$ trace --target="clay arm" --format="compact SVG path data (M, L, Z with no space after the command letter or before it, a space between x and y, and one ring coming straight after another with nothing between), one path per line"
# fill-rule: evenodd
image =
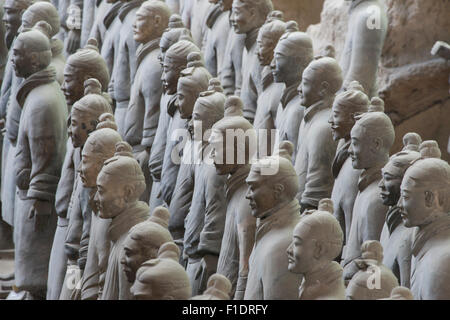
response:
M158 61L155 61L148 73L144 74L145 80L142 85L141 94L143 95L145 103L145 113L143 119L143 131L141 144L149 149L152 147L157 131L160 114L160 106L163 89L161 81L162 69Z
M129 68L129 73L130 87L134 82L135 76L137 69L137 59L136 57L137 43L134 39L134 35L132 25L130 25L130 29L126 40L127 47L126 45ZM133 17L135 14L134 12Z
M375 190L371 198L371 202L367 207L367 213L364 214L366 218L363 224L358 225L358 221L354 218L352 221L351 229L348 241L346 247L345 259L343 264L344 270L343 276L345 280L350 280L358 270L354 260L361 257L360 245L369 240L375 240L379 241L381 237L381 234L385 220L388 207L384 206L380 198L378 198L378 190Z
M77 182L77 185L72 194L71 203L68 214L69 216L69 223L66 236L65 243L65 252L70 262L70 264L74 265L79 257L80 244L81 236L83 225L83 220L81 208L79 200L80 200L79 195L80 190L76 190L82 186ZM76 178L79 179L79 177Z
M169 119L170 117L167 112L166 105L161 105L161 111L159 116L158 125L156 133L149 160L149 165L150 171L153 181L161 181L161 175L165 150L166 146L167 132L169 124Z
M83 222L80 242L80 246L78 264L81 270L84 270L87 261L87 257L90 238L91 221L92 215L92 210L89 204L89 200L90 190L83 187L80 194L80 204Z
M184 223L190 208L192 201L194 190L194 174L193 165L181 163L179 172L172 200L170 204L169 211L171 213L168 227L175 241L179 240L181 242L183 241L184 231Z
M62 163L59 162L66 150L65 142L66 136L59 136L60 128L61 124L58 124L57 113L49 107L37 105L29 115L35 124L26 128L28 141L30 147L31 165L30 181L27 194L28 198L45 201L53 203L57 186L60 178L60 172ZM46 212L45 214L50 214L50 212Z
M206 67L213 77L217 77L218 73L218 63L216 46L216 42L214 38L213 30L212 29L208 29L204 36L205 40L205 44L203 47L203 52L205 63L205 67Z
M124 138L132 147L137 146L141 144L143 128L143 124L145 111L145 103L142 90L135 88L141 84L136 82L131 89L131 93L130 102L127 109L125 123L124 134Z
M55 206L57 215L63 218L66 217L73 188L74 182L75 172L73 159L74 155L74 149L72 145L71 139L68 139L67 144L67 149L64 160L61 172L61 177L58 183L57 190L55 196Z
M386 27L382 25L381 29L369 29L367 25L368 21L370 21L372 13L370 12L363 14L358 20L354 31L356 36L353 38L351 59L349 63L349 68L344 80L343 87L345 88L354 80L358 81L369 94L373 88L376 79L378 66L386 32Z
M336 143L332 140L331 129L327 126L324 125L319 128L315 128L317 134L313 140L308 142L308 166L306 176L306 181L304 191L301 197L301 203L302 207L308 207L317 208L318 203L321 199L330 197L334 182L334 178L331 171L332 164L336 150Z
M235 80L236 76L234 63L233 62L231 46L235 45L232 40L233 40L233 36L232 32L228 35L227 44L227 48L229 48L225 54L222 66L220 78L221 82L224 92L227 96L234 94L236 88L235 85Z
M204 225L200 234L200 238L198 246L198 252L200 256L210 255L219 256L225 224L226 208L226 199L224 187L225 185L225 178L222 176L217 176L214 168L209 168L203 167L202 170L208 170L208 172L203 183L205 183L205 198L206 202L204 218Z
M247 85L247 90L241 92L241 97L244 103L244 107L243 114L244 112L244 117L252 123L254 119L257 107L258 92L257 85L257 80L253 73L257 70L251 70L250 76L248 79L249 83ZM255 66L256 68L256 63Z
M248 278L249 268L249 259L254 246L254 242L256 229L256 218L252 217L250 205L247 199L242 199L237 218L238 218L237 225L238 230L239 252L239 270L237 283L235 296L234 300L243 300Z
M5 126L6 130L6 135L9 140L11 144L15 146L17 141L19 129L19 124L22 110L17 103L9 103L8 117L6 118L6 122Z
M172 120L171 124L168 131L170 133L167 137L168 141L167 142L162 169L161 178L161 195L163 200L169 205L170 205L174 190L179 170L184 146L185 146L187 137L183 136L179 136L179 132L177 131L184 120L180 120L179 115L176 114Z
M10 95L12 81L13 73L13 68L11 64L11 68L7 68L6 67L5 72L1 86L0 110L0 119L6 119L7 107Z

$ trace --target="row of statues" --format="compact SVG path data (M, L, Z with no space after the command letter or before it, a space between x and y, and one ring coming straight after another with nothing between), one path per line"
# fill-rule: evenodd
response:
M312 38L293 21L285 22L270 0L166 1L156 0L104 1L60 0L6 0L4 5L9 55L1 88L0 113L4 127L1 186L2 220L12 227L15 256L14 284L15 296L28 299L120 300L137 299L263 300L294 299L308 300L329 299L450 299L450 168L435 141L425 141L415 132L403 136L404 150L391 155L395 134L394 124L384 112L384 101L376 96L376 75L387 27L386 7L383 0L357 0L350 3L349 33L340 64L331 45L317 56ZM368 8L378 7L382 18L378 29L368 26Z

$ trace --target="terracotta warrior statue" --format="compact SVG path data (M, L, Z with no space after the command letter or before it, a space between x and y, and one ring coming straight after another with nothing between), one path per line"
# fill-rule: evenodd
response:
M387 31L388 20L386 4L384 0L351 0L351 4L349 12L348 32L342 55L341 64L344 79L343 90L353 81L358 81L366 91L370 98L377 94L376 80L378 67Z
M218 174L227 177L226 187L227 205L225 227L217 269L217 272L227 277L232 285L230 296L242 301L245 291L249 269L249 259L254 243L256 220L252 215L252 211L249 200L246 199L247 187L245 181L250 171L250 160L255 156L256 133L250 122L243 117L243 102L236 96L232 96L227 99L225 106L225 117L213 126L210 142L212 149L212 157ZM246 135L245 139L238 138L241 133ZM234 155L234 159L227 159L227 155Z
M160 38L166 28L167 28L170 16L170 11L167 5L161 1L148 1L143 3L136 13L136 18L134 24L134 38L139 44L136 52L137 58L136 72L133 84L131 88L130 101L126 112L124 132L124 138L133 148L133 153L140 164L146 178L146 182L147 188L141 200L148 203L152 186L152 181L150 175L148 164L150 153L158 125L158 121L160 114L160 105L163 89L161 81L162 67L158 59Z
M68 223L67 213L76 178L76 171L81 160L81 150L74 147L70 137L71 133L70 123L70 119L67 119L69 132L69 138L67 141L66 152L55 197L55 206L58 217L58 222L53 243L52 252L50 259L49 274L50 274L48 286L47 299L59 299L66 269L67 258L64 247ZM85 88L84 84L87 79L96 79L101 83L102 90L106 90L109 82L109 76L105 61L100 55L96 46L95 40L90 40L85 48L79 50L68 58L64 70L64 81L61 88L65 96L69 111L74 103L83 97Z
M18 89L16 98L23 111L21 117L19 129L15 162L15 173L17 178L18 196L16 200L16 208L15 231L18 237L15 246L15 286L21 290L28 291L34 298L45 298L50 254L52 242L56 227L56 216L54 204L56 190L66 149L67 133L66 121L67 117L67 107L63 95L57 82L55 69L50 66L52 55L49 35L50 25L42 21L37 24L32 30L20 34L14 44L12 57L16 75L25 79Z
M73 190L67 213L68 223L65 241L65 251L67 258L67 267L66 276L60 297L61 301L69 299L74 291L70 286L67 281L72 278L75 272L79 272L81 275L85 268L89 241L92 210L89 203L90 194L92 190L83 186L83 183L77 167L76 174ZM110 103L102 94L102 90L100 82L96 79L89 79L84 82L85 88L85 96L76 102L73 106L71 112L71 139L74 148L80 148L76 151L81 153L89 134L95 131L101 115L105 113L112 113L112 109Z
M50 66L55 67L57 80L60 85L63 81L63 72L65 63L65 59L62 53L63 48L63 44L60 40L52 38L59 32L60 25L60 21L57 10L51 3L41 1L35 3L26 9L22 16L22 25L19 31L21 31L32 28L36 23L42 20L48 23L51 27L49 34L52 50L52 60ZM6 128L6 135L9 141L5 143L10 145L8 151L9 155L6 155L5 172L14 166L13 159L16 151L15 147L17 140L21 112L22 110L15 99L10 99L8 109L7 107ZM10 177L5 177L5 181L6 189L13 187L11 192L15 193L15 187L12 180L16 180L12 174ZM22 79L15 78L13 80L14 84L19 84L15 80L21 82ZM16 85L13 85L13 90L16 91Z
M119 0L105 0L112 3L109 8L106 12L102 23L104 27L104 36L101 43L101 55L106 62L110 75L112 75L114 71L115 59L118 53L117 54L116 46L118 49L118 42L120 38L118 35L120 31L121 25L121 21L119 17L119 11L124 4L125 3Z
M261 74L262 68L256 56L257 48L257 44L256 39L260 28L264 23L268 15L273 9L273 5L271 0L234 0L232 9L234 17L233 24L234 31L239 34L244 34L246 35L242 61L242 87L240 96L244 103L244 117L253 122L257 108L257 100L262 87L261 80Z
M120 263L121 259L123 244L130 229L137 224L148 219L149 215L149 208L147 204L138 200L145 189L145 179L141 169L137 161L133 158L131 146L125 142L119 142L116 146L116 151L115 156L105 161L104 165L97 177L97 191L94 200L97 204L99 212L99 217L103 219L111 219L111 223L108 230L108 235L111 241L111 245L103 292L100 298L102 300L116 300L128 296L128 292L123 291L121 281L119 280L123 272L123 265Z
M98 207L94 200L94 196L97 190L96 180L99 173L102 168L105 161L114 156L116 143L123 141L121 137L117 132L117 127L114 121L113 115L106 113L99 117L99 123L96 130L89 135L82 150L81 170L80 175L83 183L83 187L90 189L89 200L89 205L92 210L91 225L88 249L86 263L81 282L81 300L97 300L102 294L109 255L110 245L110 240L108 230L110 225L111 219L103 219L99 217L99 212Z
M402 181L400 205L404 225L408 228L413 228L411 272L411 290L416 300L450 300L450 289L448 285L450 277L449 264L450 250L449 245L450 241L450 167L448 163L440 159L440 151L435 141L424 141L420 147L421 159L417 161L407 169Z
M21 25L21 17L26 9L35 1L33 0L5 0L3 7L4 12L3 19L6 29L5 36L5 40L8 50L12 48L12 45L15 38Z
M106 34L106 27L104 23L104 19L114 4L111 0L100 0L96 2L95 16L92 27L89 34L89 38L94 38L98 41L99 48L102 48L103 44Z
M61 85L63 81L63 73L66 59L63 54L63 43L59 39L55 38L60 29L60 20L57 9L50 3L44 1L40 1L33 4L26 10L22 16L22 29L31 28L38 22L42 20L48 23L52 27L50 35L49 33L52 49L52 60L51 65L56 69L57 75L57 80Z
M300 220L300 207L296 196L299 186L298 178L293 167L291 157L293 150L293 145L288 141L283 141L274 156L264 158L252 164L249 175L246 180L249 187L246 196L250 201L253 216L258 219L257 221L254 247L250 257L248 279L244 297L245 300L273 300L286 299L293 300L298 298L298 289L302 280L295 274L289 272L286 251L292 240L294 228Z
M343 243L343 232L338 221L332 215L333 204L330 199L323 199L319 201L318 210L304 216L297 225L293 232L293 240L287 251L289 262L288 268L290 272L303 275L304 278L299 290L299 300L345 300L345 285L342 277L343 269L338 263L334 261L341 251Z
M124 2L118 13L121 25L117 36L119 39L114 48L114 62L109 91L108 91L115 101L115 117L119 134L124 136L126 112L130 101L130 90L135 78L136 70L137 56L136 58L137 43L134 38L134 30L133 26L137 10L145 0L129 0Z
M226 277L218 273L212 275L209 279L207 284L207 288L202 295L194 296L189 300L230 300L231 283Z
M301 99L297 91L297 89L302 80L302 74L305 69L313 59L313 46L311 38L307 34L298 31L297 22L291 21L286 24L286 32L280 39L274 50L273 76L276 83L283 83L285 87L277 107L275 122L275 127L278 131L275 145L278 145L280 141L286 140L292 142L294 146L294 151L292 159L296 160L299 130L304 112L304 106L301 105Z
M222 3L217 3L210 7L206 20L206 27L207 27L204 40L204 45L203 50L206 67L213 77L217 77L220 78L224 59L227 48L227 44L228 36L232 31L229 19L230 10L232 1L222 1Z
M207 135L214 123L223 118L225 98L220 82L216 78L212 78L209 82L208 91L201 92L195 102L194 108L191 112L192 118L189 124L190 136L183 148L183 154L173 194L172 200L170 204L169 211L174 213L170 216L169 229L174 238L174 242L183 250L183 242L185 230L185 219L189 211L191 206L194 189L195 168L198 161L202 159L203 147L204 143L207 143L208 136ZM189 83L192 87L195 83L187 77L182 81ZM180 105L186 105L187 100L193 100L184 98ZM183 258L181 262L184 266L186 262ZM207 75L206 71L199 74ZM182 77L179 82L180 87L181 81Z
M173 192L180 161L177 164L172 157L174 150L181 150L180 138L177 135L177 129L182 129L186 128L187 121L181 118L177 105L177 85L182 71L187 67L189 62L188 58L192 52L198 55L192 55L192 64L200 68L199 59L200 49L194 44L186 38L182 37L179 41L170 47L165 54L163 66L163 84L165 88L166 94L170 96L167 103L166 112L165 116L168 117L167 128L165 132L166 140L165 150L155 150L158 154L163 152L159 190L159 197L169 206ZM159 167L155 167L155 161L150 156L150 171L153 177L158 175L151 172ZM206 71L204 66L202 70Z
M280 38L286 32L286 24L275 15L283 16L282 11L272 11L269 15L265 23L259 31L257 39L258 50L257 54L259 62L262 67L261 82L262 86L261 93L258 97L257 104L257 108L253 125L257 131L259 137L258 146L258 157L272 155L275 143L276 137L275 125L276 121L277 109L283 93L284 88L284 84L280 82L275 82L272 72L271 64L274 59L274 50Z
M384 205L389 206L384 226L381 234L380 241L384 249L384 253L383 264L392 270L402 286L410 287L411 253L411 239L412 229L406 228L402 220L402 212L398 205L400 198L400 186L405 172L414 161L420 158L419 146L422 141L420 136L415 133L408 133L403 137L404 150L391 156L388 162L382 170L382 178L379 183L380 193Z
M137 161L133 158L131 146L125 142L118 142L116 146L116 152L114 156L106 161L97 178L97 192L94 199L97 205L100 218L105 219L111 219L111 223L108 230L108 235L111 241L111 246L103 291L100 300L117 300L126 292L122 292L120 278L123 272L123 266L120 262L123 244L130 229L137 224L146 220L149 215L149 210L148 206L145 202L139 201L139 198L145 190L145 179L141 169Z
M161 98L159 118L154 140L150 154L149 161L149 165L152 182L152 188L150 198L150 203L151 209L163 204L163 198L159 197L162 167L163 167L164 158L170 121L177 108L175 103L176 101L176 86L170 90L171 94L167 92L163 78L162 76L163 93ZM166 54L170 47L179 41L181 37L187 39L190 34L189 30L185 28L181 21L181 16L174 14L170 17L169 24L169 28L162 34L160 42L160 50L159 59L164 72L164 62ZM185 68L185 64L181 63L179 72ZM193 47L185 43L186 48L192 48ZM170 65L174 64L175 60L171 59Z
M358 117L356 122L351 131L351 143L348 151L352 160L352 165L354 169L362 170L359 178L358 185L359 191L354 204L350 231L346 246L342 254L344 271L344 279L348 280L357 272L356 265L351 262L361 256L361 247L364 242L370 240L380 240L381 233L386 217L388 207L384 205L379 193L378 184L381 179L381 169L385 166L389 159L389 151L393 144L395 137L395 133L393 125L390 119L384 112L384 103L380 98L372 99L371 105L368 112Z
M194 43L200 48L202 48L205 34L207 28L206 23L206 19L209 8L213 5L207 0L183 0L182 8L180 10L180 14L182 18L184 24L187 28L191 30Z
M328 122L336 93L342 85L342 71L335 58L323 57L312 61L303 73L302 81L299 87L299 92L301 99L301 104L305 107L304 116L301 123L298 135L297 157L295 161L295 166L300 182L298 197L302 210L316 208L320 199L330 197L333 188L334 180L332 172L332 165L338 143L333 140L331 128Z
M351 158L348 152L351 140L350 135L351 130L355 122L355 115L367 112L370 104L370 101L359 83L355 81L350 84L346 91L337 95L334 100L329 120L333 139L338 145L331 168L334 179L334 184L331 195L334 206L334 215L338 220L344 232L344 245L349 237L354 202L358 192L358 181L361 171L353 168Z
M21 77L17 77L14 68L12 61L12 51L13 41L16 37L21 24L21 17L25 11L33 2L32 0L9 0L4 2L3 8L4 10L3 20L5 28L5 36L4 40L7 50L9 50L2 83L1 88L0 111L0 127L4 129L5 124L9 117L10 101L15 101L17 90L23 80ZM14 172L15 145L17 141L18 121L21 113L16 110L21 108L15 103L15 121L8 122L15 124L15 138L14 145L11 144L9 139L4 139L2 145L2 172L1 181L2 219L10 225L14 227L14 221L16 190L16 176L10 172Z
M203 137L197 135L198 130L202 133L202 129L197 129L198 124L208 131L213 123L223 117L223 113L218 112L222 109L224 101L223 96L212 93L209 96L195 104L193 116L194 126L194 147L199 146L194 151L197 155L194 170L194 187L191 206L185 220L185 228L183 246L183 254L187 261L186 271L189 276L193 296L201 294L206 289L207 281L212 274L216 272L224 231L227 207L225 186L226 178L218 174L209 156L211 149L206 131Z
M374 300L386 298L390 296L393 289L399 286L397 279L390 269L385 266L382 262L383 258L383 248L379 241L371 240L363 243L361 247L361 259L357 259L353 261L359 270L352 278L347 287L346 292L347 300Z
M208 89L209 82L211 75L204 66L200 52L191 52L187 57L187 68L181 71L177 86L176 100L177 108L174 113L170 123L167 138L167 142L162 170L160 190L162 198L168 205L170 205L175 187L180 166L180 161L177 162L173 157L175 150L179 151L183 148L182 143L177 136L179 130L186 129L188 120L192 119L192 113L195 102L200 93Z
M136 273L136 279L131 289L131 293L136 300L188 300L191 296L191 287L186 272L178 262L180 252L176 244L172 242L167 242L160 247L158 254L158 258L144 262Z
M224 89L224 93L228 96L233 95L240 95L242 84L242 64L243 52L245 44L246 34L239 34L235 32L230 32L227 36L226 49L224 56L220 79L221 82ZM219 3L223 11L228 11L229 21L230 26L233 26L234 16L232 9L233 0L219 0Z
M172 238L168 230L169 217L170 217L169 211L163 207L157 207L148 220L140 223L131 228L123 245L123 252L121 255L121 263L123 266L124 274L125 275L119 274L119 280L121 283L121 291L124 289L121 299L126 298L131 299L130 293L125 290L127 286L124 282L123 277L124 275L129 283L128 288L133 284L136 278L136 272L143 263L148 260L157 258L158 251L163 244L167 242L171 242Z
M90 0L83 0L82 15L81 20L80 46L82 47L86 45L87 41L90 37L91 30L93 26L96 14L97 14L97 3L101 2L101 0L92 1Z

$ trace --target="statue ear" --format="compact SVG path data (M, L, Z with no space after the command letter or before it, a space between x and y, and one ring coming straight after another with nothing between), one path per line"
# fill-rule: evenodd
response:
M132 198L133 200L134 188L134 187L128 184L127 183L124 187L124 195L126 202L129 202Z
M322 242L320 241L314 240L315 243L314 254L313 256L318 260L324 255L325 249Z
M425 205L428 207L432 207L434 203L434 195L432 191L425 191Z
M157 26L158 25L161 23L161 16L159 15L155 15L154 18L154 22Z
M375 151L377 151L381 149L383 144L382 139L379 137L375 137L373 140L373 149L374 147Z
M328 95L330 85L329 84L327 81L323 81L320 86L320 88L319 93L321 97L323 97L327 96L327 93Z
M31 52L29 55L30 63L32 66L36 66L39 65L39 54L36 52Z
M274 194L275 199L279 199L280 195L282 194L285 189L284 185L279 183L277 183L273 186Z

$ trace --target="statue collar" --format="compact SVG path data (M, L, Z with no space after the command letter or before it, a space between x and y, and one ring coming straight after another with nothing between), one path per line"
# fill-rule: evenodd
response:
M147 55L148 54L154 50L159 49L159 42L161 38L159 37L157 38L152 40L144 44L140 44L136 52L137 63L137 67L139 67L142 61Z
M117 216L111 219L111 224L108 231L110 236L110 239L114 242L118 240L122 235L126 233L135 225L148 219L150 213L150 209L146 203L141 201L137 201L132 207L128 208L122 212Z
M337 262L333 261L328 263L322 268L310 274L305 276L300 287L299 292L299 299L303 299L310 300L317 298L321 295L327 295L333 290L336 285L342 285L344 288L343 277L343 271L341 266Z
M348 158L349 157L348 150L348 149L351 143L351 140L348 140L340 147L336 153L335 157L332 164L332 171L334 178L337 178L342 167L345 162Z
M145 0L133 0L123 4L118 13L119 18L123 23L123 21L131 10L140 6Z
M52 39L51 40L51 45L52 57L55 57L62 54L64 46L63 42L61 40L54 38Z
M252 50L251 49L256 43L257 38L259 31L260 28L256 28L254 29L248 33L247 33L245 41L245 46L247 50L248 51Z
M105 16L103 22L106 29L108 29L114 20L116 18L119 11L123 4L124 3L120 1L118 2L117 2L113 5Z
M362 171L359 178L358 184L358 188L360 192L364 191L369 185L375 181L382 179L381 178L381 169L384 167L385 163L382 163L377 166L367 169L362 170Z
M222 11L219 4L215 4L215 5L211 7L208 13L206 21L206 25L210 30L213 27L217 20L223 12Z
M423 256L424 252L419 255L420 251L429 240L440 233L449 229L450 229L450 213L442 216L438 218L426 226L421 228L417 228L417 232L416 232L413 240L412 249L412 255L419 259Z
M283 226L291 222L295 218L300 216L300 207L299 203L297 199L294 199L286 203L285 202L269 210L262 215L257 221L255 240L255 246L258 241L262 239L264 235L273 230Z
M29 93L35 88L39 86L44 85L56 81L56 71L54 67L48 65L48 67L33 74L23 81L19 87L17 93L16 98L19 106L23 108L23 105Z
M325 109L330 109L332 105L333 100L331 99L327 99L325 100L321 100L317 102L309 107L305 108L304 115L304 122L308 122L313 119L314 116L321 111Z
M245 164L247 165L240 166L237 171L229 175L229 176L226 183L226 190L227 200L229 201L234 194L237 189L241 187L245 183L245 179L246 179L250 171L251 165L249 164Z
M286 87L284 91L280 101L283 109L285 109L291 100L295 98L298 94L297 89L301 81L299 78L299 81L295 83L288 87Z
M271 70L270 66L264 66L261 73L262 77L262 85L263 91L269 87L274 81L273 75Z
M388 228L389 232L390 236L396 228L402 223L401 213L401 209L396 205L390 207L386 216L386 224Z

